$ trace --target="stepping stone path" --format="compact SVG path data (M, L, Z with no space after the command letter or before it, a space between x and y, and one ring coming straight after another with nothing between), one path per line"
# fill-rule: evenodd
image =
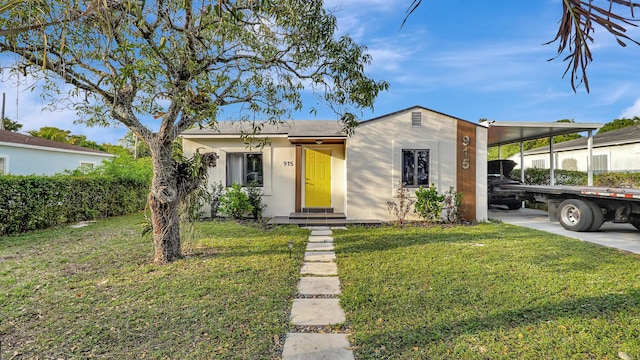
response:
M332 231L328 228L313 228L307 246L304 259L304 263L300 271L301 277L298 286L298 297L293 301L290 322L293 326L302 326L319 327L339 324L345 322L345 314L339 304L338 297L341 293L333 245ZM283 349L282 360L317 360L321 359L334 360L353 360L354 356L350 346L347 334L308 332L292 332L287 334Z

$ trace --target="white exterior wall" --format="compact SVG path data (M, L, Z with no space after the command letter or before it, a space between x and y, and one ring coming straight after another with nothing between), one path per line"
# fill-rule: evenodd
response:
M456 131L457 120L423 109L418 108L364 123L357 127L355 133L347 142L347 204L346 213L349 218L364 219L394 220L387 210L386 201L395 201L394 197L401 178L401 165L402 149L430 149L429 182L435 184L439 192L448 191L450 186L456 187ZM417 111L422 112L422 127L412 127L411 113ZM416 215L410 212L410 218L417 219ZM410 192L415 193L416 188L409 188Z
M640 143L635 143L616 146L602 147L597 147L593 149L593 155L607 155L608 171L614 172L635 171L640 171ZM588 153L587 149L578 149L574 150L564 150L555 152L555 159L556 169L569 170L587 171L587 161ZM534 160L544 160L546 170L550 166L549 153L543 153L541 154L529 154L524 156L524 160L525 168L532 168ZM509 158L519 163L520 161L520 155L517 154Z
M101 154L95 154L69 150L38 147L15 146L4 144L0 144L0 158L4 158L5 168L5 173L15 175L52 175L64 172L66 170L73 170L77 169L84 163L92 163L94 167L100 165L102 161L111 157L113 155Z
M488 129L482 126L478 126L476 129L476 139L477 143L476 150L476 220L480 221L484 221L488 220L488 171L487 167L488 151Z
M302 166L301 170L304 177L304 150L305 146L303 144L302 164L296 164L296 146L292 144L285 138L271 138L271 144L261 149L257 148L251 149L244 145L241 138L235 138L183 139L183 150L186 156L191 156L198 148L201 153L214 151L218 154L217 166L209 170L209 185L220 182L226 186L226 155L230 152L245 152L262 153L264 170L263 185L262 189L264 202L267 206L263 214L265 217L286 216L295 211L295 198L296 190L295 186L296 166ZM344 200L345 196L344 185L345 181L344 174L345 169L344 150L343 145L314 145L309 147L316 149L330 149L332 157L331 161L332 181L332 206L336 212L344 212ZM304 208L304 178L302 178L302 205ZM207 215L210 210L208 206L204 210Z

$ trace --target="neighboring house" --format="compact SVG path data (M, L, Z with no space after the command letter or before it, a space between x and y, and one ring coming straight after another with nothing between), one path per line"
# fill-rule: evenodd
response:
M241 132L251 132L251 124L240 122L218 122L216 129L192 129L182 133L184 154L213 151L219 155L217 166L211 169L209 175L210 184L221 183L228 187L234 182L246 185L255 180L263 189L266 216L282 216L308 209L330 209L345 214L350 219L393 219L387 209L387 201L393 201L401 180L412 193L421 185L427 187L433 183L441 193L452 188L464 194L464 218L471 220L483 220L487 218L487 127L417 106L359 123L352 137L343 134L339 121L314 120L288 121L279 125L264 125L256 140L268 138L268 143L263 147L250 147L242 141Z
M592 168L594 173L611 172L640 172L640 125L638 125L593 135L593 157ZM588 156L587 143L587 138L581 138L554 144L554 161L556 169L569 170L587 171L587 160ZM548 169L550 165L550 146L524 151L524 168L543 168ZM520 163L520 153L508 158Z
M0 130L0 173L16 175L51 175L69 170L74 170L82 167L91 168L100 164L104 160L115 156L101 151L30 136L4 130Z

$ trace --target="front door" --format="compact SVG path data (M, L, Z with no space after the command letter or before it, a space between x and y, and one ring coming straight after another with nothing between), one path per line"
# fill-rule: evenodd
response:
M305 164L305 207L331 207L331 159L330 150L322 150L306 149Z

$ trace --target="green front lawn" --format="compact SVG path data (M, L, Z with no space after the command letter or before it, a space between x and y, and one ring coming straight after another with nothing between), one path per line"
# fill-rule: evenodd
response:
M186 238L185 248L191 256L166 266L152 265L152 240L140 237L141 215L104 220L80 229L63 228L0 238L0 359L96 358L133 359L272 359L280 356L308 231L289 226L270 230L227 222L200 222ZM343 289L341 298L356 358L431 359L619 359L619 352L640 359L640 257L578 241L503 224L484 224L476 226L441 228L356 228L334 232L339 270ZM286 244L295 241L292 260Z
M193 255L169 265L159 266L151 264L153 254L152 239L140 237L141 215L104 220L80 229L62 228L0 238L0 359L81 359L93 357L111 359L269 359L278 356L288 328L288 315L294 295L308 231L296 228L282 228L266 231L258 227L241 226L232 222L200 222L185 246ZM296 243L291 260L287 244L291 239Z
M343 291L341 303L354 333L351 340L357 359L389 358L394 359L618 359L626 353L633 359L640 359L640 257L567 238L503 224L483 224L478 226L462 227L352 229L334 233L339 270Z

